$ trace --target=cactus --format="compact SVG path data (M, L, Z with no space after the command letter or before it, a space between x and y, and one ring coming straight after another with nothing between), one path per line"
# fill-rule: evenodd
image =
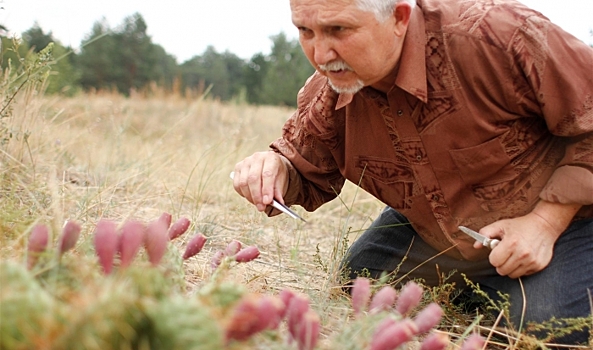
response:
M55 348L61 349L84 350L92 350L124 348L133 348L147 339L148 335L147 323L140 297L131 287L129 283L113 279L98 286L94 285L87 287L79 296L77 300L68 306L69 321L61 335L56 341Z
M152 349L223 349L223 336L222 329L216 321L215 317L208 311L210 310L195 298L175 295L160 302L147 307L146 312L149 323L150 332L149 341Z
M321 319L310 303L308 295L284 289L277 296L248 292L245 286L225 281L231 269L239 263L249 263L261 254L256 246L243 247L238 240L231 241L224 250L217 251L212 259L215 270L209 281L202 281L192 295L187 295L183 268L185 259L200 253L207 239L198 233L187 244L183 256L169 238L166 215L146 225L135 221L123 223L120 236L116 230L117 224L107 219L100 220L95 231L94 244L104 276L94 269L68 263L69 258L59 259L55 265L45 263L43 270L29 271L25 266L0 262L0 348L40 348L48 344L59 349L153 348L182 349L237 349L269 340L286 341L292 349L314 350L319 342ZM342 327L324 342L323 348L346 350L392 350L416 341L421 349L445 349L450 343L447 335L433 331L444 313L436 303L420 308L423 289L414 282L408 283L398 294L392 286L384 286L372 295L374 288L369 279L357 278L352 287L352 306L354 317L348 313ZM57 246L58 256L74 246L79 230L74 225L67 236L65 228ZM35 229L30 250L43 253L48 248L42 225ZM472 335L462 343L462 349L479 349L486 341L478 335ZM134 259L142 243L147 247L145 259ZM90 259L76 259L77 263L94 265ZM114 259L118 248L121 256L119 267Z
M36 342L47 338L49 332L48 325L55 316L53 312L54 301L23 265L8 261L0 261L0 349L30 349L37 348Z

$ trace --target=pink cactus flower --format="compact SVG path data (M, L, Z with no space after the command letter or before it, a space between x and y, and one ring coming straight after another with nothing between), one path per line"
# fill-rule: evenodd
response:
M62 233L59 240L59 248L58 246L59 255L61 256L67 251L73 248L78 240L80 235L81 228L80 224L79 224L74 221L67 221L62 229Z
M27 266L29 270L34 267L38 260L40 255L47 249L49 238L49 232L47 226L40 224L34 226L30 234L28 242L27 251Z
M419 350L446 350L450 342L449 336L447 334L438 332L433 332L426 337L422 342Z
M236 240L232 240L227 246L224 251L225 255L228 256L232 256L236 254L241 250L242 246L241 242L240 242Z
M365 311L369 302L371 294L370 284L371 286L370 279L359 277L354 281L351 292L352 301L352 305L355 315L358 315Z
M153 266L158 265L166 252L167 248L168 239L166 223L162 221L157 220L150 223L147 228L145 239L145 247L149 260Z
M166 226L166 227L168 230L170 226L172 221L172 216L171 214L167 212L163 212L159 218L157 219L160 221L164 222Z
M396 304L396 309L400 314L404 315L408 313L416 307L417 307L422 299L423 293L423 289L419 285L412 281L408 283L402 288L401 292Z
M379 332L375 332L369 348L371 350L392 350L409 341L412 340L417 331L415 324L410 319L405 319L393 323Z
M299 350L313 350L315 347L318 341L320 329L320 320L318 315L314 311L309 309L305 312L300 320L296 338L298 347Z
M116 224L110 220L102 219L97 224L95 229L94 242L96 252L98 256L100 265L102 266L105 275L112 273L114 257L118 249L119 239L116 229Z
M372 298L369 308L370 312L377 312L389 310L393 307L394 304L397 299L397 293L393 287L389 286L385 286L379 290Z
M218 251L212 256L211 260L210 265L213 271L217 269L219 267L223 260L226 256L224 252L222 251Z
M121 232L119 240L119 247L121 262L121 267L124 268L128 267L132 262L145 241L145 236L146 228L144 224L138 221L126 221L121 228Z
M418 328L420 334L425 333L429 331L434 327L438 325L443 315L443 311L439 305L435 303L431 303L418 313L414 319L414 322Z
M235 260L238 262L242 263L249 262L256 259L258 256L259 258L260 253L259 249L255 246L249 246L240 250L235 256Z
M170 240L173 240L177 238L183 234L187 231L190 225L190 220L184 217L181 217L174 223L171 226L168 231L168 236Z
M190 240L186 247L186 249L183 255L183 259L186 260L194 256L200 252L203 248L207 240L207 238L203 235L204 234L198 233Z

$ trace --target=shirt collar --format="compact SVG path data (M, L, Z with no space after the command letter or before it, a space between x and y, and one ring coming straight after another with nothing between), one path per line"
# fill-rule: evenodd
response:
M426 103L427 99L426 64L425 58L426 42L425 23L423 14L421 9L417 5L412 12L410 21L405 40L403 46L399 70L396 78L395 85Z
M425 42L426 42L424 17L422 11L419 6L415 6L411 13L411 17L403 46L399 66L399 70L394 85L409 93L425 103L427 102L427 88L426 75L425 52ZM353 100L354 94L340 94L335 109L337 110L343 108Z

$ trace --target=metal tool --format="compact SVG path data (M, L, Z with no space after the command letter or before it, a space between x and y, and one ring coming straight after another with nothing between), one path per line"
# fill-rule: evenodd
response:
M271 205L275 208L295 219L299 219L306 223L306 220L305 220L299 215L291 209L290 208L274 199L273 200ZM230 178L233 179L234 177L234 172L230 172Z
M473 230L463 226L459 226L458 228L463 232L482 244L482 245L491 249L494 249L500 242L500 240L496 239L491 239L485 236L484 236Z

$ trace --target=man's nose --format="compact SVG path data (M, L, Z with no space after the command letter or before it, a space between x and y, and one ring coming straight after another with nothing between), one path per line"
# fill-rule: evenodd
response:
M331 44L329 40L320 38L316 40L314 46L314 60L317 65L323 65L336 60L338 56L336 52Z

